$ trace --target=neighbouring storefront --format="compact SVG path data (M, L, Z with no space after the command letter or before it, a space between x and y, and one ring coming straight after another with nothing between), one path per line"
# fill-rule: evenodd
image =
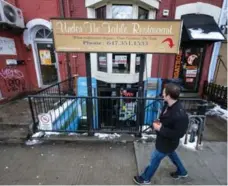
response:
M173 78L178 79L181 86L183 92L193 93L197 93L199 90L200 80L202 77L202 72L206 70L204 63L205 59L205 55L207 51L209 46L215 44L213 43L225 40L225 38L213 17L206 15L188 14L182 16L183 22L183 26L182 39L180 49L180 53L175 57L175 61L173 74Z

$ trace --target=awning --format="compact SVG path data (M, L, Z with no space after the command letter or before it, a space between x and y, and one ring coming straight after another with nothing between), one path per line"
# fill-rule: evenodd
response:
M221 41L225 40L225 38L220 29L215 21L213 17L207 15L193 14L182 15L183 23L183 32L182 39L185 40L203 40L216 42L217 41Z

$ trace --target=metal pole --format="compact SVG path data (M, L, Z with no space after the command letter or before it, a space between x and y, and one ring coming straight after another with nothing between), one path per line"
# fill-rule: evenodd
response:
M68 84L69 92L67 92L71 95L73 95L73 91L72 80L71 68L70 63L70 58L69 53L66 53L66 58L67 66L68 80Z
M70 62L70 58L69 53L66 53L66 58L67 70L68 78L67 76L68 80L68 93L71 95L73 95L72 78L71 69ZM61 17L65 18L65 12L66 14L64 7L65 9L63 0L59 0L60 10Z
M137 126L139 129L139 131L138 136L141 137L142 127L142 126L144 123L144 115L145 109L144 111L145 100L141 99L138 100L137 109ZM145 65L146 59L145 55L142 56L144 56L142 62L140 63L139 78L138 96L139 98L143 98L144 96L144 81L143 81Z
M32 132L34 133L37 129L37 126L35 120L35 116L32 103L31 97L28 97L29 103L29 105L30 109L33 122Z
M158 92L159 84L159 79L161 75L161 64L160 64L161 62L160 58L161 60L161 56L159 53L158 65L157 78L157 84L156 88ZM157 96L157 95L156 94L156 96Z
M91 96L92 98L92 83L91 72L91 68L90 53L85 53L86 63L86 69L87 81L87 85L88 97L86 101L87 115L88 131L88 135L91 136L93 135L92 128L93 130L93 104Z

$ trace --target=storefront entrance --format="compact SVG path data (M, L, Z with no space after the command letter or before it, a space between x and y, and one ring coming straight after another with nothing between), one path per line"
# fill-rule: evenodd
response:
M33 39L34 37L33 44L33 51L37 77L39 87L45 87L57 82L61 79L60 78L58 67L58 62L54 47L51 30L46 27L42 26L36 26L32 29L31 36Z
M132 128L136 127L136 99L127 99L127 97L137 97L137 91L136 84L132 85L131 84L131 89L126 87L130 87L130 85L124 84L110 84L99 81L98 84L98 96L106 97L110 97L106 99L100 99L98 103L99 124L101 128L117 128L122 129L132 127ZM122 97L122 99L112 99L112 97Z
M206 46L202 46L194 44L186 43L187 44L183 44L180 50L180 54L176 56L176 58L174 70L174 78L180 79L179 80L179 82L182 88L183 93L184 92L198 92L198 89L200 81L204 59Z
M54 51L54 48L52 43L36 43L38 55L39 63L40 70L42 83L44 86L52 84L58 81L57 69L56 58Z
M204 68L204 61L208 63L208 62L204 60L210 60L208 54L205 59L207 49L215 42L224 40L224 37L220 29L214 19L214 18L208 15L198 14L186 14L181 17L183 21L183 27L181 43L180 50L179 54L176 55L173 76L174 79L178 80L178 82L182 88L183 93L187 92L192 93L198 93L199 91L201 76L203 74L203 70L208 70Z

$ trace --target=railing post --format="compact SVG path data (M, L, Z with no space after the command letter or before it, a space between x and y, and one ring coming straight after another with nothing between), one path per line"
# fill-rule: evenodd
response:
M144 72L146 59L144 54L144 57L140 65L139 77L139 81L138 98L139 96L137 107L137 126L139 130L137 136L140 137L142 136L142 126L144 123L145 109L144 105L145 101L144 96L144 82L143 80Z
M93 131L92 133L93 127L93 110L92 93L92 83L91 72L91 68L90 53L86 53L85 55L86 59L86 69L87 81L87 85L88 97L86 101L87 115L88 131L88 135L91 136L93 135Z
M56 85L58 86L58 93L60 97L60 105L62 105L62 101L61 94L60 84Z
M35 132L37 128L35 120L35 117L33 109L32 101L30 96L28 96L29 104L30 109L33 123L32 129L33 131L32 130L33 134Z

